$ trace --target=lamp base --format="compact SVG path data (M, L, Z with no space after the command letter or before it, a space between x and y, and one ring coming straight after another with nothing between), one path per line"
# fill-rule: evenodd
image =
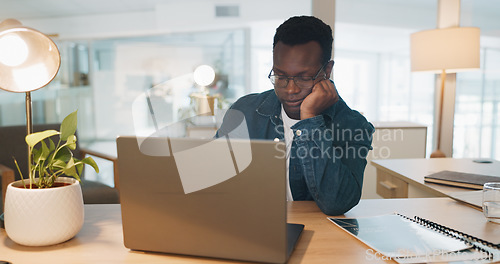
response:
M440 150L439 149L435 150L432 154L431 152L430 158L446 158L446 155Z

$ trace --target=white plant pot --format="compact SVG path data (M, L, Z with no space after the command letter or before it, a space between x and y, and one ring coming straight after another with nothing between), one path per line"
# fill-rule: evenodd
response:
M72 178L63 177L59 177L56 182L61 182L70 183L70 185L60 187L41 189L28 189L22 188L22 181L17 181L8 185L6 195L4 215L6 233L10 239L19 244L29 246L46 246L61 243L72 238L79 232L83 225L84 217L83 199L82 194L81 187L78 181ZM25 180L25 184L29 184L29 180Z

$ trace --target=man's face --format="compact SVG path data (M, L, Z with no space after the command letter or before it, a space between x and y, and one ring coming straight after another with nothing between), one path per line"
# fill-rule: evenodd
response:
M296 76L303 76L314 77L318 72L322 66L321 61L322 50L319 44L315 41L311 41L305 44L290 46L279 41L276 45L273 52L273 70L275 75ZM312 87L305 89L300 88L290 79L287 86L283 88L275 87L274 89L277 96L289 117L296 119L300 119L300 107L303 100L312 92Z

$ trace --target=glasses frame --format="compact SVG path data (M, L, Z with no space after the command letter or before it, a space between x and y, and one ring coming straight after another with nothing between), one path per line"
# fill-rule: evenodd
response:
M309 89L313 87L314 87L315 83L314 82L319 76L321 72L325 68L327 64L331 62L332 61L328 61L320 68L314 77L312 76L296 76L276 75L271 73L273 73L273 69L272 68L268 76L269 81L270 80L274 87L281 88L279 89L285 88L288 86L290 78L291 79L292 79L297 87L301 88L302 89ZM299 86L296 82L295 78L308 78L310 77L313 82L313 85L310 87L304 88ZM275 76L286 77L286 85L282 87L277 86L271 77L277 77ZM326 79L326 72L324 78Z

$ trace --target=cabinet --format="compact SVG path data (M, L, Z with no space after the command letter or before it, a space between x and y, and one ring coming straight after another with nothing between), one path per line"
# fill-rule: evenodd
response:
M381 176L381 180L377 181L377 173L376 169L370 162L372 160L404 158L425 158L426 150L427 127L418 123L406 122L372 122L376 130L373 136L372 146L373 150L369 152L367 159L367 165L365 171L363 184L362 199L372 199L389 198L388 196L394 195L403 197L408 196L408 187L404 182L400 182L389 175Z
M422 158L418 158L410 159L406 158L404 159L396 159L374 160L370 163L377 169L377 193L384 198L417 198L440 197L449 196L456 197L457 192L463 193L465 192L478 193L469 189L425 182L425 176L445 170L468 173L494 176L498 176L498 171L500 171L500 161L490 159L491 163L480 163L473 159L439 158L430 159ZM479 190L479 201L481 194Z

